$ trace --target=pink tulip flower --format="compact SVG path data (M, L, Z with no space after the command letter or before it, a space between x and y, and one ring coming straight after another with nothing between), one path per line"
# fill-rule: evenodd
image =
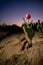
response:
M31 17L30 13L27 13L26 16L27 19L30 19Z

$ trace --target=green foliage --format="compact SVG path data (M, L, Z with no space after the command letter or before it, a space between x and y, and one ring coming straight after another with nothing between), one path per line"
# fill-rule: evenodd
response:
M32 20L28 25L29 29L31 29L32 31L33 25Z
M33 25L32 20L28 25L24 18L23 17L24 23L25 21L26 26L24 25L25 30L27 34L30 39L31 41L35 33L33 30Z
M33 37L35 32L33 31L31 25L29 26L28 24L28 28L26 25L25 28L26 32L28 36L30 39L31 41Z
M25 34L27 33L29 39L32 41L32 39L36 31L39 31L39 32L43 33L43 22L40 23L40 20L37 21L39 22L35 24L35 22L33 26L33 22L32 24L33 20L28 24L24 18L23 18L25 25L24 24L25 31L23 32L27 32ZM34 27L36 30L35 32Z
M40 23L38 23L37 28L39 32L43 33L43 26L42 22Z

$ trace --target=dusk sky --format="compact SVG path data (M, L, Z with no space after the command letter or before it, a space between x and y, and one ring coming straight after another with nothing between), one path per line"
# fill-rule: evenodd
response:
M12 24L16 24L21 25L22 22L23 24L23 18L22 20L23 16L25 18L26 13L28 13L28 11L31 15L31 19L29 20L37 21L38 19L43 20L43 0L0 0L0 25L1 23Z

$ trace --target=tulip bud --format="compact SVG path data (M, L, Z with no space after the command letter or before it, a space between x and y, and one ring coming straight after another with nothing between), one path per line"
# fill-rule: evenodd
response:
M30 13L27 13L26 16L27 19L30 19L31 17Z

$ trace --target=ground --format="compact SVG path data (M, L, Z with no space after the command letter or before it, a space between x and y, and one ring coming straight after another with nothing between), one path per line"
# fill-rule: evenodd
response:
M7 37L1 41L0 42L0 65L43 65L43 35L40 35L42 34L37 32L34 36L32 42L32 47L31 47L27 49L28 44L29 44L26 39L26 37L24 33L18 33L11 35ZM22 50L23 45L24 45L24 49Z

